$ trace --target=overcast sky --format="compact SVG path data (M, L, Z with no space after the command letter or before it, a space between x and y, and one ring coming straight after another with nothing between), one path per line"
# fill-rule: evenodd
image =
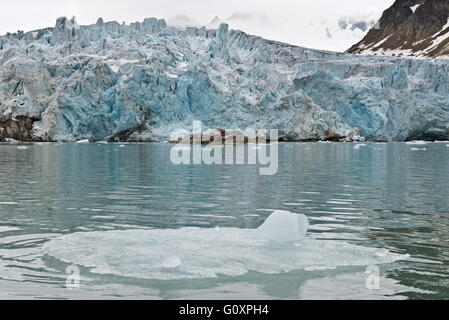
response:
M112 20L129 22L140 21L147 17L155 17L168 19L180 14L184 14L201 24L208 24L215 15L224 19L236 13L243 14L249 20L230 27L238 27L249 33L260 35L266 38L314 48L342 51L346 49L364 34L360 32L340 32L338 25L338 19L342 17L380 18L381 13L392 4L394 0L263 0L122 0L118 1L98 0L72 0L68 1L44 0L15 0L11 1L2 1L0 12L0 34L21 30L28 31L43 27L54 26L56 19L61 16L75 16L80 24L94 24L98 17L102 17L106 21Z

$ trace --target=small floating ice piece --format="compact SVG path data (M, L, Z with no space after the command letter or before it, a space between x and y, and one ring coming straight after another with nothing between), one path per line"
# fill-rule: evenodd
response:
M170 269L173 269L179 267L182 263L180 258L176 256L172 256L174 257L170 257L164 260L163 265L163 267Z
M365 144L357 144L354 146L354 150L358 150L362 147L368 146Z
M410 141L405 143L408 145L426 145L429 143L426 141Z
M76 141L77 144L87 144L91 142L87 139L82 140Z
M412 148L409 150L414 151L425 151L428 149L426 148Z
M25 150L29 148L26 146L17 146L17 149L20 150Z

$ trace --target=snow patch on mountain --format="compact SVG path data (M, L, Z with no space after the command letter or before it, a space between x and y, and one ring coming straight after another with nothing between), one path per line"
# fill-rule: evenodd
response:
M415 12L417 9L417 8L421 6L421 4L416 4L418 5L415 5L409 8L411 9L414 14Z

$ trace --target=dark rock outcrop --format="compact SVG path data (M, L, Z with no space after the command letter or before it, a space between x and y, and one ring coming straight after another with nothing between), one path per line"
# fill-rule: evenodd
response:
M380 55L413 56L436 57L449 55L449 26L448 22L449 14L449 0L397 0L393 5L384 12L378 24L368 32L368 34L358 43L346 51L350 53L369 54Z
M34 136L32 132L34 119L27 117L19 116L13 119L0 120L0 142L4 142L8 139L11 139L23 142L35 142L42 140L38 137Z

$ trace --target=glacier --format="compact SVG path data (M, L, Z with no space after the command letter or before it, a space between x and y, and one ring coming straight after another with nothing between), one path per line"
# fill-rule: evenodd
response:
M60 17L54 27L28 32L8 33L0 38L0 141L14 140L27 141L167 141L175 129L191 130L193 120L201 120L204 127L234 129L259 128L278 129L280 141L358 140L370 141L449 140L449 62L444 59L413 59L394 57L362 56L309 49L252 36L223 24L216 29L190 27L182 30L169 27L163 19L149 18L129 25L99 20L93 25L81 26L73 19Z

